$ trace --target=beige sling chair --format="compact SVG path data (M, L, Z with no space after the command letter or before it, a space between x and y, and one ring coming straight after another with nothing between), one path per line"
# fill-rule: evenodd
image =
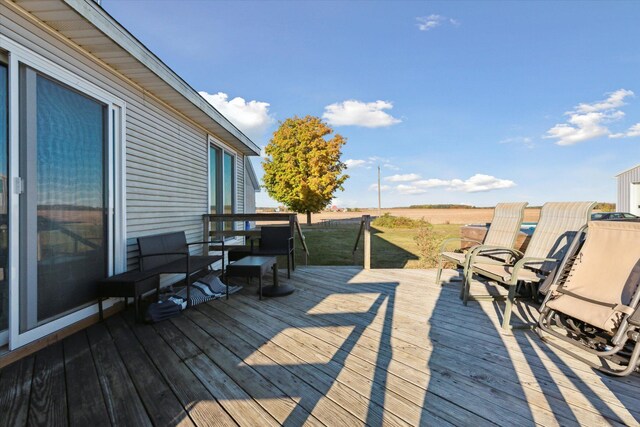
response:
M496 250L497 248L485 245L474 248L471 252L465 274L465 280L462 292L463 301L465 305L470 297L471 282L474 274L485 277L507 288L508 292L502 326L503 330L509 330L512 308L515 301L518 285L530 287L532 294L537 295L537 291L533 290L533 285L537 285L547 277L562 260L574 238L587 223L595 202L552 202L546 204L542 207L539 220L524 254L514 249L501 248L510 252L511 259L504 263L488 262L484 259L484 254ZM494 299L504 299L488 295L482 296L473 296L473 299L479 300L487 298Z
M585 241L567 273L555 279L542 305L537 331L543 340L587 363L591 366L612 375L625 376L640 368L640 222L594 221L589 223ZM550 340L545 340L545 333L549 334L594 354L600 358L600 365Z
M483 242L462 238L452 238L445 240L442 244L439 257L438 270L436 280L436 284L440 283L442 270L443 266L443 262L449 262L466 269L469 254L471 249L483 244L500 248L504 247L513 248L520 230L524 214L524 210L528 203L524 202L517 203L501 203L497 204L494 210L494 214L488 230ZM489 251L485 252L486 261L497 260L503 262L511 257L511 253L496 248L493 252ZM473 245L465 252L445 251L445 248L455 241L471 243Z

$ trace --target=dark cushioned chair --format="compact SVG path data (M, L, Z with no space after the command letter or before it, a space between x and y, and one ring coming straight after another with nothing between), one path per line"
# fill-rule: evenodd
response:
M291 230L288 226L262 226L260 230L259 246L255 248L252 241L252 251L254 255L268 255L275 256L282 255L287 256L287 270L289 279L291 274L291 269L295 270L294 249L294 239L292 235Z

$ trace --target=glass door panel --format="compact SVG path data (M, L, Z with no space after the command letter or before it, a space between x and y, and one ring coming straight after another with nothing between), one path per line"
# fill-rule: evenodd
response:
M106 151L107 109L105 105L25 67L21 74L24 97L21 108L25 116L21 155L21 175L25 182L25 190L21 198L21 238L24 243L21 248L21 331L25 331L53 320L96 300L97 281L107 275L108 231L106 216L107 197L106 184Z
M7 277L8 245L8 189L7 185L8 167L8 67L0 61L0 334L7 330L8 326L9 289ZM5 343L7 339L0 338L0 346Z

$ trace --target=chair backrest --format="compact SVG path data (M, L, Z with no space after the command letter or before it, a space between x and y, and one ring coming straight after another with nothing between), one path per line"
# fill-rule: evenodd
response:
M493 217L483 243L487 245L492 245L511 248L514 246L519 232L524 215L524 210L528 203L526 202L520 202L516 203L498 203L495 208Z
M543 205L541 210L540 217L524 255L529 257L562 259L573 239L581 228L587 224L595 202L550 202ZM543 271L549 272L557 265L553 263L545 263L535 267Z
M182 252L187 252L187 244L185 232L173 232L167 233L141 237L137 238L139 250L141 257L140 266L142 271L147 271L157 267L179 259L181 255L168 255L146 256L150 254L158 254Z
M260 250L269 251L275 251L282 252L282 254L286 254L289 248L288 241L290 237L292 237L290 228L287 226L262 226L260 229Z
M563 290L579 297L579 299L571 299L568 307L572 315L582 320L605 329L611 329L616 325L615 319L609 317L615 313L605 311L601 313L590 306L578 307L581 303L580 299L596 301L604 305L614 306L618 304L630 305L639 287L637 274L631 275L634 268L640 259L640 223L634 222L604 221L591 221L588 226L586 239L565 281L561 285Z

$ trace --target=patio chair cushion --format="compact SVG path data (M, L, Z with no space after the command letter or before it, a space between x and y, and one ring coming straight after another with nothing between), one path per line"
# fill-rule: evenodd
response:
M516 203L500 203L496 205L493 218L483 243L487 245L512 248L515 244L524 214L524 210L528 203L526 202L520 202ZM506 260L509 254L501 254L496 256Z
M440 255L447 261L455 263L459 265L464 265L465 261L466 254L458 252L444 252ZM475 258L476 262L480 263L495 264L502 264L502 262L498 260L488 257L483 256L479 256Z
M502 265L483 263L476 263L474 266L474 272L486 276L494 276L499 277L502 282L506 283L510 281L512 277L514 268L510 265ZM539 282L545 279L546 275L538 273L526 268L522 268L518 274L518 280L535 283Z
M589 223L587 238L572 267L567 279L558 289L553 291L552 297L546 305L550 308L610 332L616 331L623 314L624 307L630 304L639 284L636 275L632 275L640 257L640 223L611 221L594 221Z
M455 263L459 265L463 265L465 261L466 254L461 252L442 252L441 255L447 261Z
M586 225L594 204L593 202L548 202L542 207L539 221L530 240L524 255L528 257L541 258L553 258L559 261L563 258L569 246L579 230ZM548 262L540 266L540 270L550 272L555 267L555 263Z

